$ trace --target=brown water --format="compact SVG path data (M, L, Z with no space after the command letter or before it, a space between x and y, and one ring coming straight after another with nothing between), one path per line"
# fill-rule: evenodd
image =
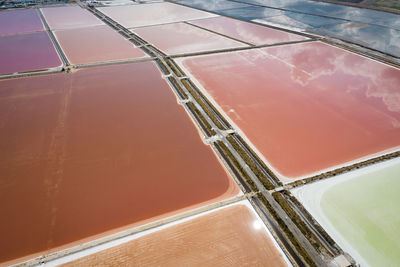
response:
M167 266L274 266L287 266L282 256L265 230L259 226L262 222L244 205L236 205L201 216L196 218L144 236L126 243L82 258L64 265L65 266Z
M0 81L0 145L2 152L0 156L0 213L3 217L0 232L0 262L55 249L61 246L110 231L144 223L182 210L236 195L239 189L219 163L211 149L202 142L198 132L184 110L176 102L176 98L152 62L81 69L75 72Z
M183 23L175 23L171 24L162 25L133 29L132 31L167 54L176 54L200 52L223 49L242 47L248 46L247 45L207 31L194 26Z
M55 31L56 37L71 64L80 64L118 60L122 60L146 57L146 54L139 49L134 47L134 45L108 26L104 25L96 26L63 30Z
M305 40L306 38L302 36L293 34L286 32L277 30L256 24L243 21L221 16L219 17L190 21L190 23L231 37L235 38L239 40L248 42L255 45L271 44L283 42L296 41Z
M88 11L78 6L63 6L59 7L52 7L40 8L51 30L64 29L70 28L85 27L99 25L105 25L102 21Z
M294 178L316 172L367 156L400 146L400 74L399 70L366 58L320 43L307 43L234 53L204 56L186 59L182 62L198 80L219 105L240 128L273 167L284 176Z

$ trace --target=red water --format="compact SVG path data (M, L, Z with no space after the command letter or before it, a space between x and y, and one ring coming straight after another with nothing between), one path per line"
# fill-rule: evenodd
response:
M2 150L0 157L0 212L2 216L0 250L0 262L10 260L55 248L114 229L131 225L136 225L189 208L238 194L238 188L217 160L211 149L202 142L198 132L182 107L177 104L176 98L153 63L149 62L82 69L75 72L0 81L0 146Z
M42 70L55 67L60 67L62 63L57 53L47 32L37 32L31 33L13 35L1 36L0 39L0 74L8 74L16 72L22 72L38 70Z
M126 243L82 258L64 265L67 266L96 266L100 265L113 266L121 265L128 266L233 266L287 266L281 254L267 233L262 227L257 226L263 223L244 205L236 205L201 216L196 218L144 236Z
M13 10L9 10L1 11L0 14L0 35L4 35L22 33L38 31L44 30L44 26L40 18L38 11L35 9L27 9Z
M135 46L119 34L109 27L105 25L99 25L101 26L96 26L55 31L56 37L71 64L81 64L98 62L130 59L147 57L146 55L141 49L133 47Z
M302 36L293 34L286 32L273 29L263 26L230 18L221 16L213 18L191 21L190 23L234 38L243 41L256 45L271 44L283 42L296 41L305 40L306 38Z
M200 52L223 49L242 47L247 45L207 31L184 23L175 23L170 24L139 28L132 30L132 31L167 54L176 54Z
M102 21L88 11L78 6L62 6L60 7L52 7L40 8L43 14L47 23L52 30L61 29L84 27L99 25L105 25Z
M101 7L97 9L123 26L127 28L139 27L184 21L189 20L213 17L215 16L214 14L183 6L165 2L163 3L154 3L143 5L129 5L123 6Z
M320 43L307 43L234 53L197 57L183 60L183 64L199 81L218 104L240 128L273 167L284 176L294 178L316 172L395 147L400 146L400 70L354 54Z

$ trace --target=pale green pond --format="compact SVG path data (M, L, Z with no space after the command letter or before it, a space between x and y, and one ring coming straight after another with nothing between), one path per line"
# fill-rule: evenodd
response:
M300 189L301 195L294 193L303 203L322 225L328 228L333 226L334 230L329 234L333 235L337 234L341 235L340 239L345 240L359 255L364 260L357 260L361 263L365 262L371 266L400 266L400 160L396 160L389 164L385 163L384 168L378 168L370 167L363 171L344 175L306 186ZM329 233L331 229L326 229Z

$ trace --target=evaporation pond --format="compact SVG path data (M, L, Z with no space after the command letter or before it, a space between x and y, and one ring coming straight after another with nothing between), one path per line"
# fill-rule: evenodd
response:
M226 9L239 8L248 7L249 5L243 3L235 2L227 0L215 0L211 1L197 0L178 0L177 3L181 3L184 5L196 8L203 9L211 11L223 10Z
M153 62L116 65L79 69L72 73L63 73L0 81L0 146L2 150L0 157L0 213L3 219L0 231L0 263L31 254L42 255L58 249L64 245L68 246L90 240L97 237L162 218L186 209L197 207L239 194L239 189L220 163L211 148L203 143L198 131Z
M223 10L219 10L218 13L228 16L237 18L245 20L250 20L259 19L272 16L276 16L281 15L283 11L281 10L256 6L248 6L250 7L236 8Z
M281 27L283 26L289 28L309 29L321 27L326 25L339 24L345 22L344 20L334 19L335 18L324 17L293 12L285 11L279 16L268 17L268 18L253 20L256 22L263 24L268 24L277 25Z
M211 212L155 232L150 233L121 245L87 256L65 265L68 266L92 266L113 264L113 259L119 258L119 263L123 265L144 266L206 266L210 265L217 266L244 266L250 264L254 266L288 266L287 261L271 235L256 214L246 205L241 203Z
M205 91L242 131L275 171L287 178L295 178L321 171L362 158L398 148L400 144L400 70L355 54L317 42L290 45L231 53L193 57L182 60L182 65Z
M78 6L63 6L61 7L50 7L42 8L41 10L43 14L45 19L49 26L51 30L65 29L70 28L85 27L105 24L99 19L88 11Z
M381 163L327 180L322 181L294 189L292 192L340 246L354 257L363 266L396 266L400 261L400 197L399 193L400 185L400 158L386 162Z
M221 36L188 24L182 23L174 23L172 24L160 25L133 29L132 31L167 54L177 54L201 52L208 51L232 48L244 47L247 46L246 44Z
M137 5L105 7L101 7L97 9L126 28L140 27L145 26L177 22L204 18L215 17L216 15L195 9L165 2L163 3L157 3Z
M306 3L310 1L308 0L267 0L269 1L263 0L240 0L240 2L245 3L258 5L262 6L273 7L277 8L286 6L287 5L291 5L295 4Z
M221 34L229 36L242 41L248 42L254 45L272 44L281 42L296 41L305 40L306 38L302 36L293 34L283 31L277 30L263 26L226 17L215 17L217 18L212 18L193 21L190 22L191 24L208 29Z
M41 31L43 32L38 32L21 34L0 36L0 74L9 74L19 72L24 72L38 70L43 70L56 67L60 67L62 63L47 32Z
M108 26L106 25L100 25L98 26L84 27L55 31L55 36L71 64L79 64L99 62L105 61L122 60L148 57L141 49L137 48L130 42Z
M374 49L394 56L398 58L400 57L400 30L397 30L385 27L370 24L350 23L341 23L343 24L332 25L328 25L323 27L312 29L308 32L310 32L318 34L337 38L342 40L346 40L352 43L358 44L365 47L369 47Z
M44 26L40 18L38 11L35 9L23 9L19 10L6 10L0 12L0 35L4 35L22 33L40 31L44 31Z

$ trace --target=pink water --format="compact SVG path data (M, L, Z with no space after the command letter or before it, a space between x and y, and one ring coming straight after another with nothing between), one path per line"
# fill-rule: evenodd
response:
M317 172L364 157L400 146L400 70L348 52L318 42L292 45L233 53L187 58L182 63L202 85L224 111L240 128L276 171L284 176L294 178Z

